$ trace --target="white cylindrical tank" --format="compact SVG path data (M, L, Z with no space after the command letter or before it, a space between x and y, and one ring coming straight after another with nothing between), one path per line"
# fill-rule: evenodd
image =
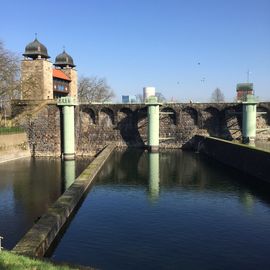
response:
M155 87L144 87L143 90L143 95L144 101L151 96L155 96Z

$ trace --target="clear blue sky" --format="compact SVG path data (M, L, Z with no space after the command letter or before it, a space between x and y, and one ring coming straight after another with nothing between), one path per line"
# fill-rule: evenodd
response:
M69 1L55 0L38 1L26 0L1 0L0 33L0 38L7 48L21 55L26 45L34 39L34 33L38 32L38 39L46 46L53 62L56 55L61 52L64 44L67 51L74 59L79 75L105 77L110 85L114 90L119 101L122 94L134 94L141 93L144 86L154 86L169 99L176 98L181 101L191 100L196 101L208 101L214 89L218 86L223 92L227 100L232 100L235 95L235 85L240 82L246 82L248 68L251 72L250 81L254 82L256 94L262 99L270 99L270 0L111 0L73 0ZM205 78L204 82L200 81Z

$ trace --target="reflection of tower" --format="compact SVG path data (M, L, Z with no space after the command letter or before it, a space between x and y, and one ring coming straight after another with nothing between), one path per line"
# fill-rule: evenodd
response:
M150 197L152 200L156 200L159 196L159 183L160 179L159 174L159 153L149 153L149 193Z
M64 163L64 183L65 191L75 180L75 160L65 160Z
M251 211L253 206L254 206L254 198L252 194L247 191L243 191L245 192L241 192L239 195L240 202L241 202L248 212L250 212Z

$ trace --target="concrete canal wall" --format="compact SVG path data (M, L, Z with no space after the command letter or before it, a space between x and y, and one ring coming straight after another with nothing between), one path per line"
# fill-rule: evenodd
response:
M216 138L210 137L199 136L195 136L194 141L195 150L208 156L224 164L232 167L256 177L257 178L265 181L270 182L269 170L270 168L270 152L266 151L250 146L236 143Z
M116 146L111 144L104 149L90 164L75 181L65 192L49 209L47 213L43 215L17 244L12 251L23 255L34 256L44 256L44 255L52 243L62 227L66 222L81 200L83 196L99 171Z
M20 133L16 134L1 134L0 137L0 163L20 158L30 156L30 152L28 142L28 138L26 133Z

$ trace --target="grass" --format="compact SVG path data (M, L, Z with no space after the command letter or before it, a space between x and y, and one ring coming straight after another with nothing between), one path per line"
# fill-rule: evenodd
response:
M11 252L7 251L0 251L0 269L7 270L68 270L83 269L81 268L76 268L65 265L57 265L52 263L48 261L39 260L35 258L31 258L15 254Z
M0 127L0 135L3 134L11 134L22 133L25 131L20 127Z

